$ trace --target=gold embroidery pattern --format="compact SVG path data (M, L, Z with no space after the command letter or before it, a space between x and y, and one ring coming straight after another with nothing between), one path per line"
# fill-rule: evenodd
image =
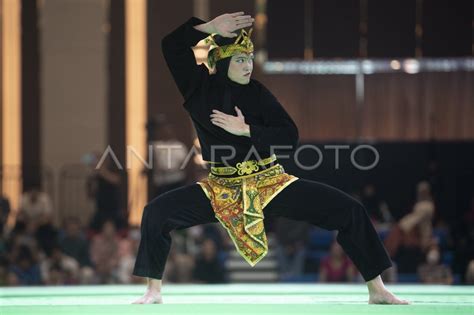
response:
M256 161L252 160L248 160L250 161L245 161L241 163L237 163L236 166L238 170L238 175L246 175L250 174L255 171L257 171L260 169L259 168Z
M197 182L201 187L210 201L216 217L219 221L226 229L240 255L252 266L259 262L268 252L268 245L266 235L264 229L264 216L263 209L275 196L291 183L298 179L298 177L286 173L284 169L279 163L259 173L231 178L222 178L209 173L208 177Z
M273 154L269 157L259 161L253 160L245 161L240 163L236 163L236 167L231 166L221 167L211 167L211 172L215 175L232 175L238 172L238 175L247 175L256 172L260 170L259 166L262 166L270 163L276 160L276 156L277 155Z

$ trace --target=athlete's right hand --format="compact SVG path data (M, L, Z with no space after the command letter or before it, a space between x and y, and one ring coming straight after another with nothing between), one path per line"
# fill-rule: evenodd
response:
M236 12L234 13L229 13L218 16L211 21L210 22L215 33L219 34L221 36L231 38L239 35L233 31L251 26L255 20L249 15L244 15L244 12Z

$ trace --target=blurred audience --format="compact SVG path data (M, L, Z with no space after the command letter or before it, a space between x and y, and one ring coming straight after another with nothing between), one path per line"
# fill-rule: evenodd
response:
M366 208L368 213L372 220L376 224L392 223L394 219L389 209L387 204L378 194L374 185L372 184L366 184L362 190L361 201Z
M91 260L94 265L97 277L97 282L100 284L104 284L117 283L116 272L115 272L119 262L119 244L120 240L116 232L115 222L108 220L103 223L101 232L93 237L90 252Z
M0 255L0 287L8 286L9 284L9 262L6 256Z
M145 279L133 276L132 272L140 239L139 227L123 229L118 233L117 224L120 220L113 211L100 213L95 219L94 224L102 223L97 229L83 225L79 217L67 217L61 226L53 225L53 214L49 198L35 186L22 196L21 209L17 214L14 226L6 229L0 240L0 286L42 285L113 284L144 283ZM378 230L394 262L394 266L382 274L384 281L392 283L399 281L418 281L431 284L474 283L474 196L470 206L456 225L451 227L453 242L446 238L449 233L433 229L432 222L435 209L429 183L421 181L417 186L417 197L411 212L401 218L399 222L393 223L390 213L373 185L364 186L361 197L376 224L387 224L390 228L387 236L382 228ZM279 269L272 270L284 281L306 276L309 261L317 266L309 271L315 279L318 271L320 282L351 282L362 281L360 274L332 236L323 241L322 247L312 248L309 233L314 227L307 223L280 218L274 221L269 236L275 235L275 256L267 258L277 260ZM224 228L219 223L195 226L188 229L172 231L173 242L163 278L164 282L185 283L224 283L229 281L231 270L226 269L225 259L241 259L241 256L227 258L227 253L236 249ZM0 200L0 223L5 223L10 210L5 201ZM95 205L109 203L103 199ZM322 258L326 250L328 255Z
M201 250L200 254L197 256L194 267L193 272L193 277L195 282L202 283L222 283L226 282L225 274L225 270L223 265L218 256L217 247L215 243L212 239L206 238L202 243Z
M51 218L53 214L53 208L51 199L49 195L41 190L40 185L33 185L23 193L20 200L19 211L23 214L25 222L39 222L44 220L44 217Z
M77 217L70 217L65 220L64 229L63 233L59 238L59 245L62 251L67 255L77 260L81 267L90 266L91 264L89 253L89 243L86 237L81 228L81 223Z
M309 238L310 223L300 221L296 221L281 217L277 219L274 228L277 241L277 253L279 270L279 274L282 279L301 276L304 272L306 253L306 248Z
M393 226L384 242L389 254L398 264L399 272L416 272L417 267L422 261L428 247L430 246L433 239L433 230L432 221L435 211L429 183L424 181L417 184L417 199L412 211L400 219L398 223Z
M472 194L471 202L468 209L462 217L462 220L458 220L453 228L452 227L451 233L454 245L453 246L454 254L452 266L455 273L459 273L465 281L466 271L471 261L474 260L474 191Z
M108 220L112 221L118 229L126 228L127 224L126 219L120 205L120 193L122 178L109 157L100 162L98 154L90 154L87 163L94 171L87 181L87 191L90 198L95 200L95 211L90 223L90 228L95 231L99 231L104 222Z
M451 269L440 262L441 255L438 245L434 244L428 249L426 256L426 262L418 267L418 274L419 278L422 283L431 284L453 284L453 278Z
M331 245L328 256L324 257L320 263L319 274L319 282L353 282L357 279L358 273L355 267L351 261L344 252L341 246L334 240Z
M39 285L43 283L36 253L33 253L29 246L24 245L20 245L15 253L12 254L12 263L10 267L10 271L7 282L8 280L9 285Z
M37 228L35 233L35 237L41 250L43 250L48 256L51 252L52 248L57 246L57 241L59 232L55 225L53 224L51 215L43 215L40 220L37 224Z
M0 239L1 239L4 233L4 226L6 225L10 212L10 204L8 199L3 196L0 196Z
M467 267L465 275L465 283L468 285L474 285L474 259L470 261Z
M433 228L432 221L435 211L434 204L431 192L430 183L423 181L417 185L417 201L414 206L412 212L400 219L399 224L402 231L407 234L414 230L416 227L418 234L418 242L423 252L429 246L432 240L432 232Z
M149 143L153 146L153 164L152 173L153 193L152 198L170 190L186 185L186 173L185 169L181 167L187 155L188 151L185 144L177 139L176 134L171 123L164 121L158 122L155 127L154 140Z
M175 246L172 245L165 268L163 276L163 281L167 282L178 283L186 283L192 281L192 273L194 266L194 260L193 256L188 254L181 251Z
M141 283L145 280L143 278L134 276L132 274L134 266L136 255L137 254L141 236L139 229L133 229L128 232L128 237L121 240L119 244L118 261L116 272L117 278L118 283L124 284L133 283Z
M64 254L59 247L53 247L49 255L40 263L41 277L45 285L58 285L75 284L79 284L80 267L78 262L75 259Z

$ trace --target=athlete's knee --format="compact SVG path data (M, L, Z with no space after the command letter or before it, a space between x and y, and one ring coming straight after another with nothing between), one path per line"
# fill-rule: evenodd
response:
M164 198L157 197L145 205L143 212L143 216L142 223L149 228L154 229L160 229L166 221L167 216L166 211L169 206Z
M142 226L142 230L144 228L149 229L149 228L153 223L154 220L153 215L153 208L152 204L148 203L149 204L146 204L143 210L141 226Z
M360 222L362 220L366 221L365 220L369 219L368 211L367 210L365 206L359 201L354 199L351 209L352 213L352 217L356 220Z
M355 224L357 225L361 220L365 220L368 216L367 211L364 205L359 201L353 198L352 197L348 205L346 205L345 210L345 216L344 224L342 224L343 228L341 229L343 229Z
M365 215L367 212L366 208L362 202L355 198L351 197L350 205L351 211L352 211L359 215Z
M142 218L142 225L149 221L150 220L150 216L152 212L153 212L152 207L150 203L147 203L143 209Z

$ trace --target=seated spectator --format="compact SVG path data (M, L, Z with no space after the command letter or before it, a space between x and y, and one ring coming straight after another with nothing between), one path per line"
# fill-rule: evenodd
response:
M86 187L88 196L95 201L95 211L90 222L90 228L96 232L100 230L105 221L113 221L116 229L126 228L128 223L126 221L123 210L120 203L121 197L121 184L123 181L122 176L111 159L105 159L101 165L99 164L99 153L90 155L88 163L93 172L87 180Z
M22 245L18 248L18 252L10 268L10 274L9 281L10 285L38 285L42 284L40 269L36 259L29 246Z
M431 243L432 239L432 220L435 212L433 199L431 195L430 184L424 181L418 184L417 189L417 201L414 206L412 212L404 216L399 222L399 226L404 233L408 233L415 228L417 228L419 235L419 244L424 251Z
M52 221L52 217L48 214L44 214L37 222L37 228L35 234L35 238L37 241L40 248L46 255L50 255L52 249L58 246L58 237L59 231L54 225Z
M79 284L79 263L75 259L64 254L59 247L53 247L49 256L40 263L41 276L45 284L50 285ZM52 270L53 274L50 273Z
M48 280L44 282L47 285L65 285L67 281L66 279L67 277L65 270L58 264L51 265L48 271Z
M3 287L8 285L10 283L8 283L9 263L7 257L3 256L0 255L0 287Z
M59 245L62 251L67 255L73 258L78 261L81 267L87 266L91 265L89 254L89 243L84 234L82 233L80 221L77 217L69 217L65 222L64 230L64 234L60 237L59 241Z
M469 285L474 285L474 259L470 261L466 270L465 279L465 283Z
M368 214L375 224L384 224L393 222L394 220L386 202L377 194L374 184L368 184L363 187L361 201L366 208Z
M117 275L118 282L123 284L136 283L142 283L144 279L132 275L140 240L141 234L139 229L134 229L129 232L128 237L120 241L119 246L119 259L116 273Z
M463 215L459 217L459 219L454 222L450 229L454 254L451 266L453 270L453 273L461 275L461 281L466 284L469 280L465 278L469 269L469 266L474 257L474 192L472 192L471 201ZM472 277L470 281L474 280Z
M177 247L172 245L169 254L168 259L163 276L163 281L167 282L180 283L186 283L192 281L192 273L194 266L194 259L192 255L182 252Z
M6 225L10 212L10 204L8 199L3 196L0 196L0 240L4 232L4 226Z
M222 231L222 226L215 223L211 223L209 224L205 224L201 227L203 227L203 235L202 233L203 238L208 238L213 240L215 245L216 245L217 251L224 250L225 248L224 240L225 234L223 236Z
M26 218L26 216L22 211L18 212L15 219L15 223L11 231L10 230L9 238L11 238L17 235L19 235L25 233L27 229ZM36 223L35 225L35 231L36 229Z
M7 255L10 262L13 262L19 254L21 246L27 246L31 251L35 258L39 253L39 246L34 233L36 230L36 224L29 223L27 224L21 224L15 231L15 233L10 233L8 240L7 238L6 247Z
M380 275L384 283L397 283L398 281L398 272L397 263L393 261L392 262L392 267L389 268L383 271Z
M275 226L275 230L277 241L277 254L280 278L299 276L303 274L305 265L306 255L306 246L308 242L310 226L307 222L290 220L282 217L277 219Z
M426 284L453 284L453 278L452 273L450 268L440 263L440 250L437 244L431 246L427 253L426 258L426 262L418 267L418 275L421 281Z
M93 237L90 253L91 259L98 277L99 284L114 283L118 282L114 273L114 272L118 265L119 257L119 238L117 235L115 225L113 221L108 220L104 222L101 233Z
M52 217L53 213L52 201L48 194L42 191L39 185L33 185L26 191L22 195L20 201L19 209L25 216L25 222L37 222L41 220L43 216Z
M196 260L195 265L193 272L193 277L196 282L203 283L222 283L226 281L225 270L221 262L218 257L217 249L216 245L212 239L205 239L202 244L201 248L201 252Z
M187 156L188 151L186 145L177 138L175 129L172 124L165 120L161 123L155 125L153 134L155 139L149 143L153 148L153 169L152 167L153 198L170 190L186 185L186 171L181 167Z
M433 241L432 228L432 221L434 214L434 204L431 196L430 187L428 183L424 181L417 184L417 201L413 207L412 212L402 217L398 223L392 227L384 242L389 255L398 263L398 268L399 272L410 273L417 271L417 267L423 260L424 254Z
M357 278L357 271L351 260L347 257L342 248L336 241L333 241L330 248L329 255L322 259L319 270L319 282L354 282Z

